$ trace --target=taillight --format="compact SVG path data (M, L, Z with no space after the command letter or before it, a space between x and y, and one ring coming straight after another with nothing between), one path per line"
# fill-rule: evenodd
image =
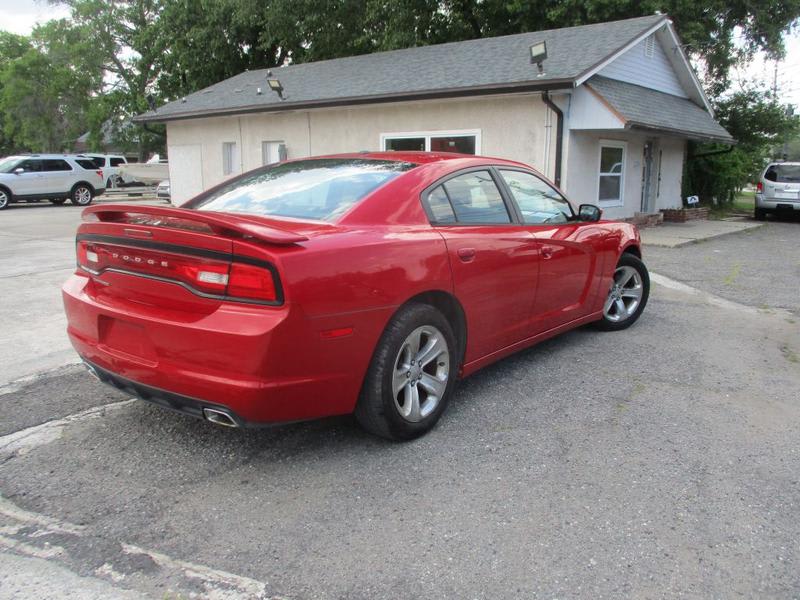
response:
M227 295L231 297L269 302L275 302L278 297L272 272L265 268L241 263L233 263L230 268L227 291Z
M184 284L195 292L237 300L274 303L280 300L273 272L265 267L167 252L104 244L97 244L82 240L77 243L76 252L79 266L95 275L107 270L131 272Z
M102 169L98 169L96 172L98 176L102 179L104 178L104 174Z
M758 193L763 193L763 183L759 181L757 184L756 191Z

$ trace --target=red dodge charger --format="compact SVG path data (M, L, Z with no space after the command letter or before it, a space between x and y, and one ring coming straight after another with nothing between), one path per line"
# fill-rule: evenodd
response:
M527 165L505 160L452 154L391 152L350 154L295 160L266 166L229 180L193 198L179 208L115 204L87 207L76 237L77 269L62 288L70 339L91 372L105 382L145 400L225 426L243 426L353 413L366 430L391 439L412 439L433 427L443 412L457 380L501 358L564 331L593 321L603 330L625 329L639 318L649 296L649 276L641 258L639 234L633 225L600 220L600 209L589 204L574 208L559 190Z

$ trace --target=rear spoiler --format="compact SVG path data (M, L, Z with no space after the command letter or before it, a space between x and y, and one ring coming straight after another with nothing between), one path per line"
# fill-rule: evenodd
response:
M99 221L108 222L124 222L126 215L162 217L203 224L211 228L215 233L234 232L244 236L252 237L278 245L289 245L308 240L306 236L274 226L262 223L257 220L243 215L225 214L206 211L199 211L170 207L133 204L108 204L87 207L82 213L83 220L93 220L90 215ZM153 223L155 227L159 223Z

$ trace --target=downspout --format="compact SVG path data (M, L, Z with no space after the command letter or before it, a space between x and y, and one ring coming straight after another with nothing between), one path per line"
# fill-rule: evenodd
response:
M559 189L561 185L562 161L563 139L563 112L551 99L548 91L544 91L542 95L542 100L556 115L557 120L556 133L556 154L555 159L554 182Z

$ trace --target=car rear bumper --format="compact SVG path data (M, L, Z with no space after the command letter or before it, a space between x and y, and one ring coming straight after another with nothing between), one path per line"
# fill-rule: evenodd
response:
M776 211L783 210L789 211L794 210L800 210L800 199L783 199L779 198L765 197L761 194L756 194L755 204L757 208Z
M133 381L103 368L84 359L84 364L90 372L102 382L107 384L114 388L130 394L140 399L177 412L199 419L205 419L208 409L229 415L233 427L242 427L252 425L226 406L193 398Z
M225 409L240 425L294 421L353 412L367 358L356 363L348 359L356 353L351 344L360 343L354 336L340 340L324 340L312 327L316 324L301 316L294 316L286 305L279 308L224 304L205 315L192 315L189 319L134 300L112 304L98 299L89 289L95 284L86 276L75 274L70 277L62 288L70 341L82 359L97 370L100 379L142 398L194 416L201 416L204 407Z

